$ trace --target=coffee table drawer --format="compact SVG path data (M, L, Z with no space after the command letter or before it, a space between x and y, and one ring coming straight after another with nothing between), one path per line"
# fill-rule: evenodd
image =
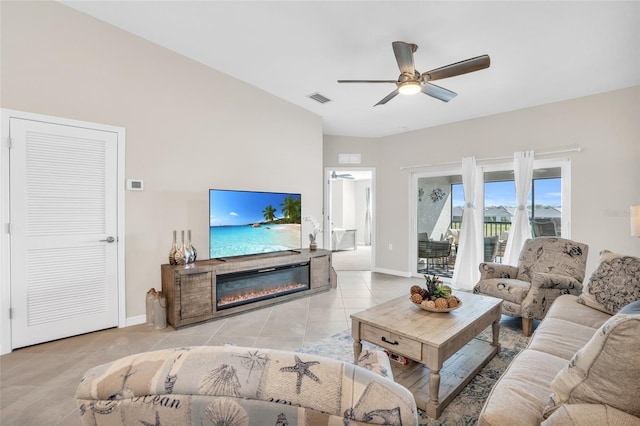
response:
M361 338L364 340L388 349L393 353L400 354L418 361L421 360L421 343L396 334L375 327L367 324L362 324L361 333Z

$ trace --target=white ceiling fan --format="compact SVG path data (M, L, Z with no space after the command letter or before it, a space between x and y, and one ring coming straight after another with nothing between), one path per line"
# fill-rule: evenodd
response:
M335 171L332 171L331 175L331 179L354 179L354 177L352 174L348 173L339 174Z

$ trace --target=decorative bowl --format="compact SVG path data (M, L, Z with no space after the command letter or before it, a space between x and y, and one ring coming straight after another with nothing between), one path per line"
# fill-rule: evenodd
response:
M462 306L462 302L460 301L458 305L456 307L448 308L433 308L425 307L420 304L417 304L413 302L411 302L412 304L417 306L424 310L431 312L442 313L450 312L459 308Z

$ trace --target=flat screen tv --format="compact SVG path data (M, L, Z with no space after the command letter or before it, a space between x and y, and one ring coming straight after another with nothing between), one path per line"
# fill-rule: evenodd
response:
M210 241L209 254L211 259L290 250L301 249L301 194L291 193L245 191L237 190L210 189L209 194Z

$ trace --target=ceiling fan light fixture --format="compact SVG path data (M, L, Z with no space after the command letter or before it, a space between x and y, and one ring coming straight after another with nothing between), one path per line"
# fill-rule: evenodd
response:
M420 82L416 81L407 81L399 84L398 89L399 93L405 95L410 95L418 93L421 91L421 87Z
M373 106L374 107L385 104L399 94L412 95L421 92L443 102L448 102L458 95L454 92L431 83L433 81L466 74L490 67L490 58L487 54L457 62L422 73L415 69L413 56L418 48L416 44L399 41L394 41L392 45L397 64L400 71L400 75L397 80L338 80L338 83L395 83L396 88L390 93Z

